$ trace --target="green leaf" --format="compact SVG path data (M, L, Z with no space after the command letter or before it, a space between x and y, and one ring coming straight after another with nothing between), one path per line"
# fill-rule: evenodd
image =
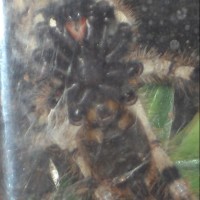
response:
M170 150L172 160L176 161L178 167L182 173L183 177L189 181L193 192L199 196L199 178L200 180L199 173L199 113L197 113L191 122L175 137L171 143L171 152Z
M140 91L140 95L144 106L147 112L147 115L153 128L154 128L154 131L158 138L159 139L164 142L170 137L170 134L172 122L172 117L174 101L174 91L171 87L165 86L149 85L151 86L144 86Z
M192 120L182 131L178 133L176 137L175 136L171 143L171 150L172 158L175 160L187 160L192 158L194 159L198 159L199 157L199 113L197 113Z

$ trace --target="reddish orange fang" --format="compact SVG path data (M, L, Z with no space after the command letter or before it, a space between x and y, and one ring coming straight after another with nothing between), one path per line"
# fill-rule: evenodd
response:
M83 39L85 35L86 31L86 18L84 17L83 16L80 20L76 21L71 21L66 23L66 29L70 34L74 40L81 42Z

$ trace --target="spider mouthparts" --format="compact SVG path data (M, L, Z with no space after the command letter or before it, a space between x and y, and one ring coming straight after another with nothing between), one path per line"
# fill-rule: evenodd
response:
M73 39L79 42L81 42L83 39L86 33L86 19L87 18L83 17L78 20L74 21L70 21L66 22L66 29L70 35L71 35Z

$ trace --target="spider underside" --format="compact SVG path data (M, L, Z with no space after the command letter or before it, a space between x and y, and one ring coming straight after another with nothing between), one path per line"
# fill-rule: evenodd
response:
M186 64L180 59L173 58L167 55L160 56L155 53L144 52L133 42L136 36L134 24L130 15L125 12L128 8L122 6L121 1L117 1L69 0L64 0L50 4L46 8L38 10L34 19L37 23L34 27L36 40L40 45L32 53L32 61L45 70L33 82L33 94L30 95L33 100L29 108L35 117L30 132L40 130L50 135L54 143L61 149L65 151L68 174L71 186L65 188L62 197L57 195L56 199L68 199L73 192L78 199L119 200L139 200L143 199L154 200L185 200L194 199L185 182L181 177L178 171L161 147L149 124L145 111L138 95L138 90L146 83L166 83L189 92L197 96L198 73L199 67L190 63ZM21 84L20 92L27 86ZM42 20L35 20L40 15L42 16Z

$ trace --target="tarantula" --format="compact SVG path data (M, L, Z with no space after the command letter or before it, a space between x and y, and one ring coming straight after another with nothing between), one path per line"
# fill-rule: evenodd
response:
M134 17L128 7L124 6L121 1L114 0L110 1L104 0L63 0L53 2L36 11L32 17L33 33L36 38L37 47L34 46L31 54L33 66L41 66L41 69L37 68L39 75L34 81L30 82L31 72L25 74L19 90L27 90L27 83L32 84L33 92L30 97L33 101L30 108L35 117L33 125L29 131L44 132L48 133L59 147L67 152L68 160L68 170L73 172L72 186L65 193L73 190L79 198L106 200L139 199L188 200L194 198L190 192L187 185L181 177L178 171L166 154L153 132L145 113L144 109L137 92L140 87L147 83L167 83L198 96L198 75L199 67L192 62L165 54L161 56L151 49L148 53L140 48L136 42L137 38L137 24ZM69 197L59 197L64 199Z

